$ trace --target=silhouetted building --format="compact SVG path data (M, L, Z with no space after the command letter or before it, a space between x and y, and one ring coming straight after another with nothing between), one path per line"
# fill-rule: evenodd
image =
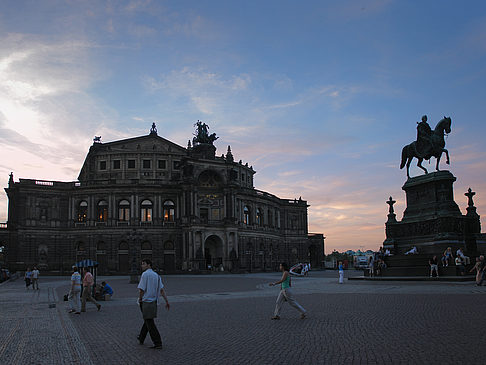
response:
M102 144L100 138L96 138L87 155L77 181L65 182L23 179L15 182L12 174L6 191L9 199L7 260L10 268L23 270L28 265L36 264L45 270L67 272L73 263L88 258L99 261L99 273L125 273L138 270L140 258L151 258L155 266L167 272L200 270L224 266L224 270L275 270L280 261L295 262L311 262L314 268L320 266L324 253L324 238L321 234L308 236L307 202L301 199L281 199L272 194L254 189L253 182L255 171L247 163L235 162L229 146L226 156L216 157L213 142L217 137L207 135L207 126L198 123L198 136L184 148L159 136L154 124L149 135Z

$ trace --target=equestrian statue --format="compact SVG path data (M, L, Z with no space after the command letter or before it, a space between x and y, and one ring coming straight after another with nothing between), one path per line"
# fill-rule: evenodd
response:
M436 170L439 171L439 164L442 153L446 153L446 163L450 164L449 154L445 146L444 135L448 135L451 131L451 117L445 117L438 122L434 130L433 131L427 122L427 116L424 115L421 122L417 123L417 140L406 146L402 149L402 155L400 169L402 169L406 164L407 170L407 177L410 178L409 169L411 162L414 157L418 159L417 166L423 170L427 174L428 172L426 168L422 166L422 160L430 160L431 156L436 158Z

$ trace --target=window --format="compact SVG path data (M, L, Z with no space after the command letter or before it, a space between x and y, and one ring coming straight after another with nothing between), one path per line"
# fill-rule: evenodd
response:
M121 200L119 203L118 208L118 217L119 221L129 221L130 217L130 205L129 201L125 200Z
M164 250L174 250L174 245L172 241L166 241L164 244Z
M141 204L141 222L151 222L152 220L152 202L149 200L143 200Z
M250 211L248 207L246 206L245 206L243 211L244 219L243 221L245 225L249 225L250 223Z
M203 221L207 222L208 218L208 208L200 208L200 217L202 221L203 219Z
M107 162L105 161L100 161L99 165L99 169L102 170L106 170L107 166Z
M166 160L158 160L158 168L161 169L166 169Z
M259 208L257 208L256 213L256 221L257 225L262 226L263 224L263 213L261 209Z
M77 215L78 217L78 222L86 222L87 220L87 211L88 205L86 201L82 201L79 203Z
M97 206L97 221L100 222L105 222L107 221L108 211L108 203L104 200L100 200Z
M169 200L168 200L164 202L163 207L163 213L164 221L167 222L172 222L174 221L175 211L175 205L173 201Z
M175 170L179 170L180 168L180 161L173 161L173 169Z
M211 219L216 221L219 220L220 220L220 209L211 209Z
M273 214L273 213L269 208L268 213L268 224L270 227L274 227Z
M241 176L241 181L243 181L244 183L245 179L245 174L242 173Z
M119 160L114 160L113 163L113 169L120 169L121 167L121 161Z
M143 168L146 169L150 169L151 167L151 160L143 160L142 163Z
M134 169L135 167L135 160L131 159L127 160L127 167L130 169Z

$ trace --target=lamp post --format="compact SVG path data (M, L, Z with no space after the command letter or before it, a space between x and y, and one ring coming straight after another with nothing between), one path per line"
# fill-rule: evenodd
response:
M141 238L142 238L142 234L134 229L129 233L127 235L127 240L131 243L129 251L130 263L130 276L129 283L138 283L139 281L137 256L137 252L136 245Z

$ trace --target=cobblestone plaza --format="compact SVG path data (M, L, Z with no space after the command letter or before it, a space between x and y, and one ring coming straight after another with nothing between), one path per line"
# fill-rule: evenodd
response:
M303 321L291 307L285 306L280 321L270 321L278 290L267 286L268 282L277 280L279 274L167 276L163 278L171 305L169 313L160 307L156 323L162 335L164 349L150 350L151 341L147 338L145 346L138 345L136 337L143 320L136 303L137 292L136 285L128 284L128 277L103 277L115 290L114 300L103 302L101 312L88 305L86 313L76 316L67 313L67 303L61 299L68 290L69 277L41 277L39 291L26 290L22 279L0 285L0 364L267 364L288 363L311 364L366 364L370 363L445 364L481 361L481 348L484 343L485 289L470 282L459 283L441 282L376 282L346 281L344 285L338 285L335 272L311 272L311 277L293 279L295 297L310 313Z

